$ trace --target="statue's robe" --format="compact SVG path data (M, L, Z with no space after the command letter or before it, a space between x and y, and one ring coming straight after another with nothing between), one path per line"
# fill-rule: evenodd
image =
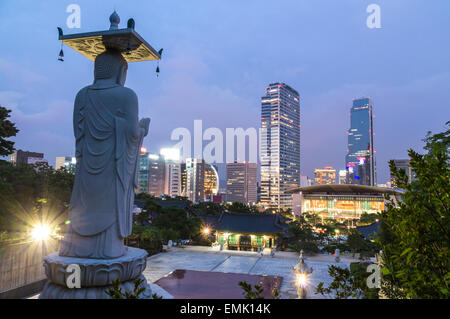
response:
M64 239L61 244L60 255L65 256L102 259L119 257L125 253L124 238L131 234L132 222L132 213L134 198L134 189L137 185L137 173L140 147L146 130L139 126L137 98L133 91L118 85L110 87L98 87L94 84L83 89L78 93L75 103L73 121L76 144L76 169L75 180L69 208L69 223Z

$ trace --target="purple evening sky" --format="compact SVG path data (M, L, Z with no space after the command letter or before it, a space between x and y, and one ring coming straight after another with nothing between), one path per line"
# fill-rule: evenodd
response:
M152 118L150 132L144 143L149 150L156 152L162 147L175 145L169 138L173 129L183 126L193 131L193 120L202 119L204 128L217 127L225 131L226 127L260 127L260 98L267 83L285 82L297 90L301 97L301 173L312 177L314 168L330 165L338 169L344 168L350 109L353 97L369 96L373 98L375 119L374 125L378 183L385 183L389 176L387 161L393 158L407 158L407 148L422 150L422 140L428 131L440 132L450 116L450 2L446 0L339 0L301 1L225 0L80 1L35 1L1 0L0 5L0 104L13 110L12 117L21 131L15 139L17 148L44 153L52 165L56 156L73 155L72 110L74 97L79 89L93 81L93 63L66 46L64 63L56 61L60 46L56 26L61 26L66 34L102 30L109 28L108 18L115 7L121 18L121 27L125 27L129 17L136 20L136 30L156 49L165 48L159 79L155 74L156 62L130 63L127 84L139 95L140 115ZM381 29L368 29L366 8L371 2L381 6ZM81 29L68 29L66 7L73 2L81 7Z

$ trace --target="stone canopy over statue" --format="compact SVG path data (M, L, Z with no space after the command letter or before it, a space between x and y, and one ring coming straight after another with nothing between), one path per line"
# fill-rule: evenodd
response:
M48 281L40 298L105 298L105 288L111 286L113 280L120 279L127 286L132 286L131 280L144 277L141 274L146 264L146 251L124 246L124 239L131 234L132 224L132 211L134 200L134 190L137 185L137 176L140 148L149 128L150 119L138 119L138 100L136 95L131 89L124 87L129 62L152 60L159 60L161 56L134 31L134 20L130 19L126 29L117 29L120 19L115 11L110 18L111 30L70 35L63 35L60 28L59 39L65 44L73 48L95 62L94 71L94 82L80 90L75 99L73 117L73 125L76 148L76 167L75 180L69 207L69 223L58 253L51 254L44 259L44 265ZM66 287L66 266L75 263L81 267L81 289L70 289Z

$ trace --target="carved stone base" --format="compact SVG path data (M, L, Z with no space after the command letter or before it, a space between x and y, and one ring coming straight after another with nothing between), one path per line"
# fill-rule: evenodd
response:
M62 286L48 281L45 285L38 299L108 299L112 298L105 292L110 288L112 288L112 285L107 286L78 288L67 288L67 286ZM138 277L144 280L143 281L140 286L146 288L144 292L138 296L142 299L152 299L152 292L144 276L142 275ZM134 280L129 280L131 281L122 282L120 286L122 292L125 293L125 291L133 293L134 288Z
M139 278L144 279L140 287L144 287L147 289L139 296L142 298L151 298L151 289L142 273L146 267L146 263L147 251L131 247L127 247L127 251L125 255L114 259L90 259L67 257L63 257L55 253L49 255L44 258L44 266L46 275L49 281L46 284L39 298L42 299L104 299L111 298L106 293L107 289L112 288L112 282L120 278L122 291L134 292L134 281ZM76 282L72 279L79 274L80 288L68 288L68 282ZM79 272L76 275L73 268L79 268ZM70 265L72 269L70 271L67 269Z

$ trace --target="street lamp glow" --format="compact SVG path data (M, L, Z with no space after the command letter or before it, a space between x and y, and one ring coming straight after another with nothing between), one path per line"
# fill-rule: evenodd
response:
M305 287L307 284L307 275L303 273L301 273L297 275L297 284L301 287Z
M48 226L44 225L38 225L32 230L31 235L34 240L39 241L46 240L50 235L50 229Z
M207 227L206 226L203 230L203 234L205 235L209 235L210 231L211 230Z

